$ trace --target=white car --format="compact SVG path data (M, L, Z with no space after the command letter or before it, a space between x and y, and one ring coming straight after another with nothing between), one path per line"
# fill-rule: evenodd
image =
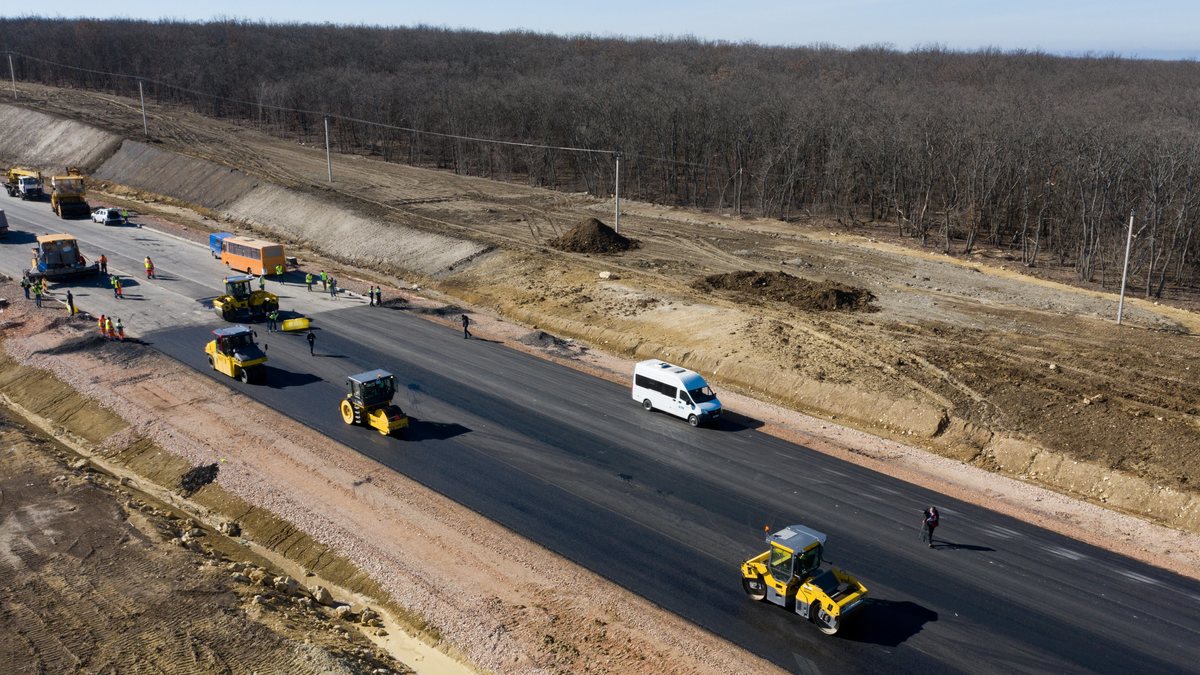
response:
M93 211L91 215L92 221L106 225L114 225L123 223L125 219L121 214L121 210L114 208L100 208Z

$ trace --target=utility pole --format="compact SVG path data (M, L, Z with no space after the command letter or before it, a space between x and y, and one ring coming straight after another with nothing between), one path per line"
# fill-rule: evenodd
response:
M614 229L618 234L620 231L620 182L619 178L620 174L620 155L618 152L615 156L616 161L615 178L615 189L614 187L615 201Z
M324 118L325 142L327 161L328 182L332 183L333 181L330 148L329 121L328 114Z
M16 86L15 81L15 70L13 65L13 61L11 53L7 55L8 57L8 64L10 68L10 75L12 83L12 88L14 100L18 99Z
M1132 241L1135 210L1131 210L1129 224L1123 270L1121 282L1119 301L1117 319L1116 323L1121 326L1123 311L1123 304L1126 286L1126 280L1130 256L1131 242Z
M139 79L138 83L139 87L139 98L140 98L144 130L144 135L149 138L148 129L148 125L146 112L144 98L143 82Z

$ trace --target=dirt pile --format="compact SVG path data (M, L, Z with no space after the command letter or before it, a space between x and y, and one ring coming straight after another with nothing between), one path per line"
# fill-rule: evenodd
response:
M588 218L581 221L563 235L548 242L551 247L568 252L607 254L624 252L639 247L639 242L623 236L597 218Z
M741 302L758 302L764 300L782 302L807 311L873 311L875 296L867 290L830 282L814 282L781 272L738 271L724 274L709 275L692 284L695 289L708 292L725 292Z

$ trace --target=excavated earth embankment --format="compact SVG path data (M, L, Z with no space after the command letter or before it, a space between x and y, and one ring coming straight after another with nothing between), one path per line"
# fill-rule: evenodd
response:
M0 154L13 161L51 163L38 151L55 145L54 161L94 167L96 176L150 198L165 197L198 207L234 226L248 227L385 275L415 278L463 301L624 356L667 358L714 376L717 383L758 396L1181 528L1200 531L1200 458L1187 450L1200 446L1200 369L1185 367L1199 354L1190 335L1200 324L1193 314L1136 301L1127 302L1127 322L1137 330L1118 333L1105 318L1111 300L1105 294L1032 280L987 267L781 223L730 219L630 203L621 230L638 236L639 247L600 256L552 251L546 229L558 232L610 207L588 199L513 186L502 196L494 183L356 158L348 162L354 180L323 185L323 161L312 150L177 111L157 112L162 145L153 147L53 115L0 105L7 137ZM781 267L816 288L860 290L873 296L826 293L818 298L878 309L874 312L810 312L767 295L752 303L691 287L706 278ZM132 127L127 111L100 95L87 110L42 88L40 105L115 128ZM45 141L47 128L60 135L95 138L94 145Z

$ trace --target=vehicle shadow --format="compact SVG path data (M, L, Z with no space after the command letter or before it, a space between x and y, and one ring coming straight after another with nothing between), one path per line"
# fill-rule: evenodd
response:
M934 538L931 542L934 549L956 550L960 550L984 552L993 552L995 549L985 546L955 543Z
M739 413L723 410L720 418L717 424L711 427L713 430L725 432L737 432L760 428L765 425L762 421Z
M409 441L438 440L446 440L472 431L461 424L425 421L409 416L409 426L405 431L404 438Z
M34 233L9 229L7 236L0 237L0 243L5 244L12 244L16 245L23 244L35 244L37 235Z
M851 641L875 644L890 647L898 646L921 631L925 624L938 621L938 613L910 601L894 601L868 598L865 605L838 636Z
M320 381L322 379L315 375L305 372L295 372L279 368L269 365L265 365L266 375L266 383L269 388L276 389L282 389L302 386Z

